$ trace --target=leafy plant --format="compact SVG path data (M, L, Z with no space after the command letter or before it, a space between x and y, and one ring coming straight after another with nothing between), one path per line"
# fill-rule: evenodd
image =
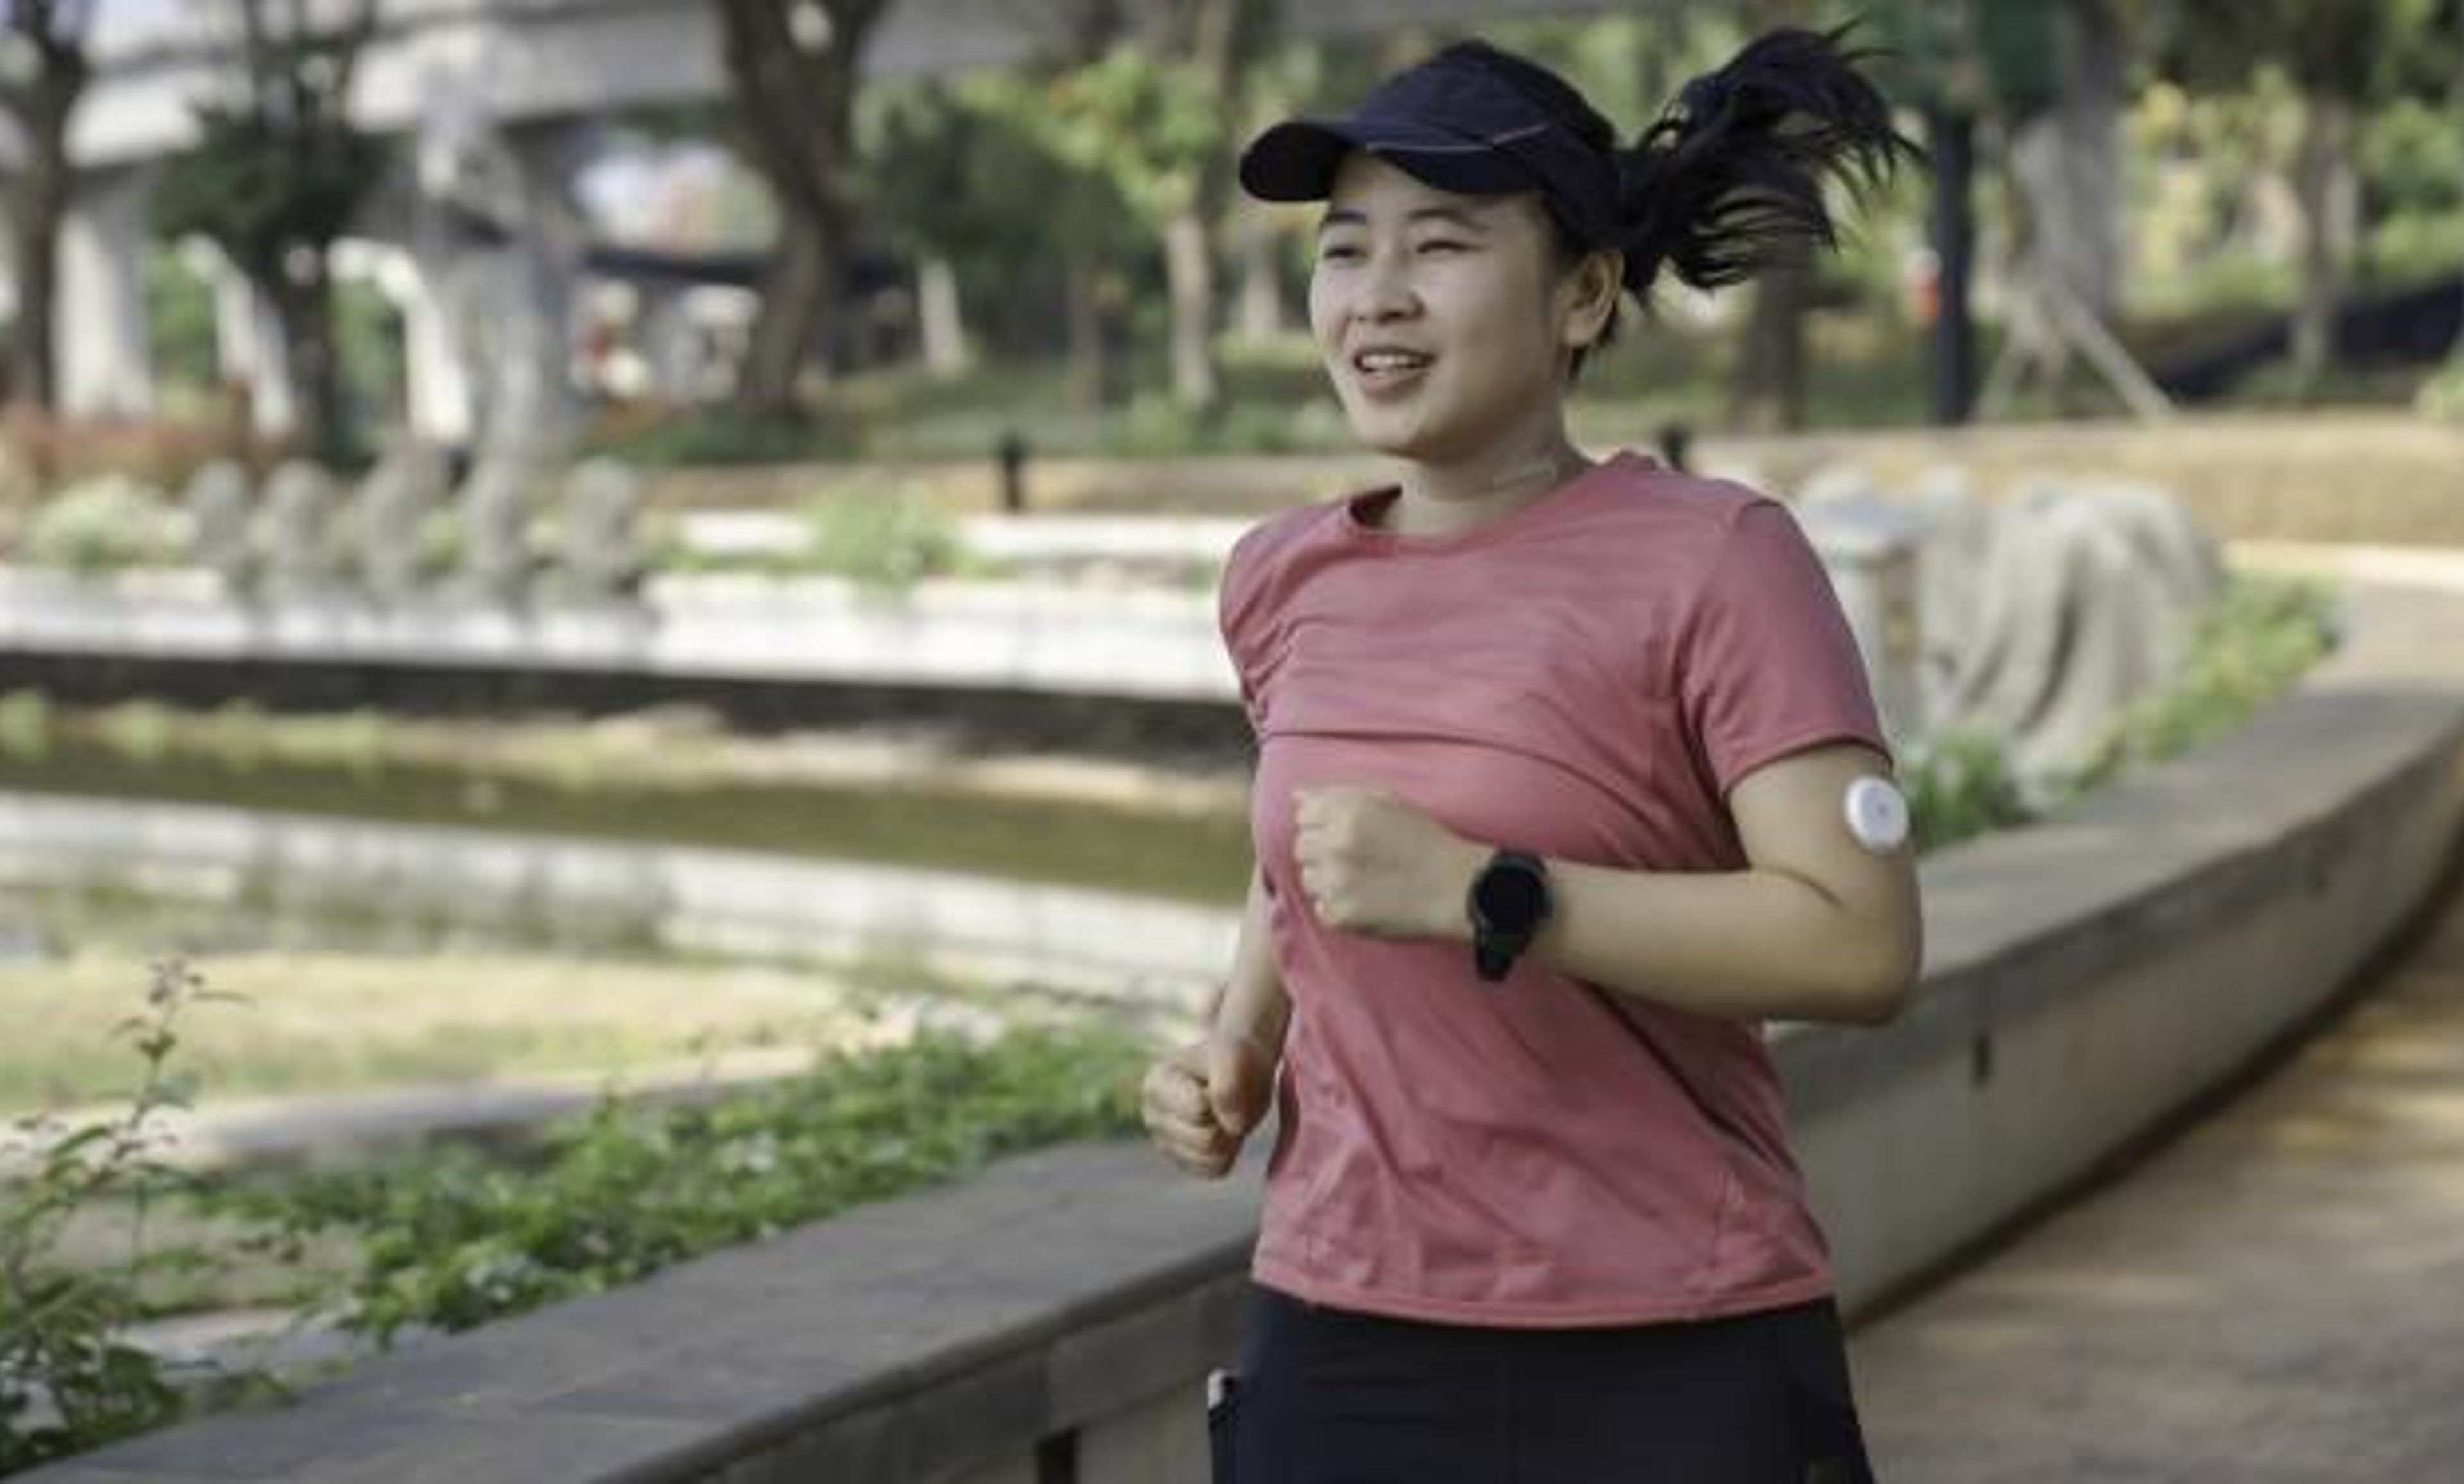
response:
M79 483L38 507L29 522L22 544L25 559L37 565L65 568L83 576L168 561L177 549L175 519L169 503L160 491L131 478L107 474Z
M1951 732L1912 753L1901 774L1908 796L1914 843L1921 854L1973 837L2028 823L2036 817L1998 740L1982 732Z
M15 1122L23 1172L0 1175L0 1475L172 1421L187 1408L153 1357L121 1338L139 1312L138 1285L159 1260L145 1249L145 1218L150 1200L181 1180L156 1158L158 1113L188 1104L185 1080L167 1070L181 1016L195 1003L237 998L206 991L202 979L181 960L157 963L144 1012L121 1025L143 1062L143 1075L125 1113L67 1126L41 1114ZM118 1269L96 1270L70 1264L58 1251L63 1231L77 1214L102 1203L125 1201L135 1206L128 1256Z
M329 251L384 176L387 143L352 123L347 106L359 55L377 27L375 0L359 0L347 18L320 7L319 25L309 25L306 7L292 6L287 26L269 14L269 0L236 0L246 80L235 96L195 105L195 142L162 177L150 196L154 224L162 236L174 240L193 234L209 239L265 298L282 337L311 448L329 466L359 455L344 427Z
M2464 426L2464 360L2452 360L2422 383L2415 397L2415 409L2427 419Z
M178 745L176 731L181 722L179 714L164 703L142 699L120 703L105 709L98 719L98 738L113 753L129 761L158 765L169 759Z
M637 1107L610 1093L590 1115L556 1127L531 1158L511 1160L461 1146L431 1150L385 1168L305 1176L290 1184L228 1192L223 1198L243 1215L275 1220L292 1245L333 1226L356 1232L364 1259L349 1297L349 1325L387 1342L408 1325L462 1330L556 1299L614 1288L698 1252L766 1236L854 1205L963 1174L1001 1155L1055 1141L1126 1133L1136 1126L1133 1084L1143 1048L1118 1032L1019 1031L986 1046L943 1033L894 1049L838 1054L805 1076L697 1106Z
M0 696L0 755L23 761L40 761L50 753L54 732L54 709L48 697L39 690L20 689Z
M2075 793L2099 786L2128 766L2171 757L2223 736L2243 725L2259 706L2285 689L2332 647L2334 635L2328 593L2315 582L2278 578L2240 577L2230 582L2217 603L2202 620L2191 655L2181 675L2168 687L2125 708L2104 741L2091 753L2068 786Z
M811 531L810 561L820 570L841 574L870 589L904 590L923 578L959 572L969 561L957 519L935 506L901 491L866 489L845 491L806 505Z
M2287 688L2333 645L2330 597L2318 584L2295 579L2237 576L2201 622L2190 658L2174 683L2123 709L2107 734L2079 767L2051 778L2026 779L2012 767L1998 740L1977 732L1952 732L1911 751L1901 773L1909 796L1915 840L1921 853L1994 830L2020 826L2107 782L2130 767L2174 756L2227 734L2245 723L2259 707Z

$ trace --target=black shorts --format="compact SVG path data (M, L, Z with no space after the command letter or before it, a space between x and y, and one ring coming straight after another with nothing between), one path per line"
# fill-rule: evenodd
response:
M1871 1484L1837 1312L1830 1299L1704 1322L1565 1329L1516 1329L1429 1323L1327 1308L1259 1287L1239 1362L1210 1420L1218 1484Z

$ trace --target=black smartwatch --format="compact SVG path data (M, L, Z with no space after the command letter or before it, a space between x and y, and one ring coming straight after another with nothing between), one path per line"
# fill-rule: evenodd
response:
M1537 855L1509 849L1498 849L1473 881L1467 895L1467 913L1475 928L1474 952L1477 971L1484 981L1496 982L1505 979L1515 958L1529 946L1551 912L1551 899L1545 863Z

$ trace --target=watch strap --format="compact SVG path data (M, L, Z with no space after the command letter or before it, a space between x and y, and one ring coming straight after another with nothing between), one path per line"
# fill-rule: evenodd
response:
M1474 945L1477 971L1484 981L1498 982L1507 977L1514 960L1529 945L1530 935L1499 931L1481 931L1476 937Z

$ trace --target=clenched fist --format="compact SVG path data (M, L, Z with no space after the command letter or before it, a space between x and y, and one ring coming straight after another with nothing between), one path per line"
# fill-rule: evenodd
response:
M1199 1178L1220 1179L1231 1167L1248 1132L1263 1119L1272 1093L1274 1058L1252 1038L1220 1031L1205 1039L1173 1050L1150 1068L1142 1083L1141 1114L1152 1143L1177 1168Z
M1356 933L1392 937L1469 935L1463 896L1486 853L1448 829L1414 804L1385 790L1335 783L1294 790L1294 863L1300 884L1318 919L1328 927Z

